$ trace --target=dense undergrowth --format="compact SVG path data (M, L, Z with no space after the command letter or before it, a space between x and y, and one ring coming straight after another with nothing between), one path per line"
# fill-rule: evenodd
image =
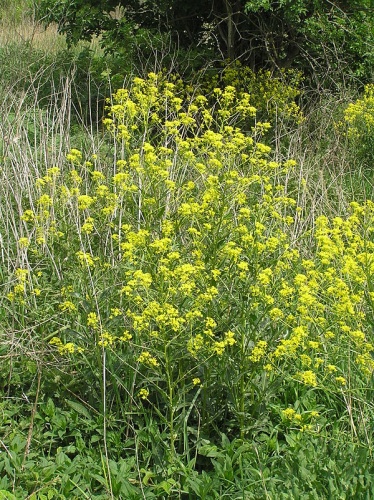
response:
M28 71L3 64L0 134L0 204L1 293L0 298L1 411L0 498L112 498L271 499L372 498L374 489L372 459L373 393L374 216L371 144L373 111L371 86L361 99L351 93L308 100L297 72L276 77L233 65L214 76L200 75L194 84L162 71L135 78L116 75L113 81L101 57L92 58L86 46L79 52L43 52L43 64L32 45L3 45L0 50L16 52Z

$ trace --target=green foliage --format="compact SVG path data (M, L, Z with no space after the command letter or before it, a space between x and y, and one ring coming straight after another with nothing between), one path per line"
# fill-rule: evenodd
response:
M29 406L24 402L17 405L2 405L3 416L2 429L7 436L7 453L1 456L0 465L1 485L5 490L13 492L17 498L23 498L29 495L41 500L45 498L107 498L105 491L107 484L106 474L102 466L102 456L97 444L102 438L102 425L95 415L91 415L84 406L76 402L66 401L71 407L63 410L55 405L52 399L40 402L40 409L35 415L33 426L33 440L38 443L38 448L30 451L26 451L27 426L25 426ZM127 493L139 494L139 489L131 485L131 480L135 481L134 459L118 459L111 466L112 488L117 498L132 498Z
M246 3L245 10L255 16L262 21L264 26L261 35L267 46L268 55L279 67L290 67L291 64L305 71L321 85L334 85L334 79L339 79L337 83L347 78L358 77L365 79L370 79L373 66L372 52L373 42L373 5L371 1L337 2L333 3L317 1L289 0L274 2L266 1L251 1Z
M161 2L145 1L119 2L122 9L120 18L109 14L118 2L78 1L72 6L68 0L42 0L40 16L46 18L48 22L57 22L62 33L66 34L69 43L75 43L81 39L88 39L93 35L103 34L103 45L107 50L124 54L131 59L142 44L141 39L148 39L141 50L141 57L132 61L137 65L139 60L150 58L150 62L160 62L157 44L167 35L170 40L167 50L162 49L166 57L165 64L169 64L168 55L174 54L174 64L179 71L182 61L178 60L177 51L199 53L213 63L219 53L221 59L238 60L254 69L268 69L297 68L306 73L319 85L333 86L358 77L364 80L371 79L373 64L373 5L367 0L348 2L322 2L318 0L287 0L276 2L265 0L247 2L243 5L233 2L212 3L207 0L200 2L185 2L178 0Z
M74 2L64 1L51 2L49 0L40 2L39 11L40 17L48 16L51 21L59 20L61 31L67 34L67 39L69 43L76 43L80 40L89 40L94 35L98 35L103 30L109 29L115 24L113 19L109 15L110 10L114 9L119 2L111 0L109 1L96 0L89 2L82 0L75 0Z

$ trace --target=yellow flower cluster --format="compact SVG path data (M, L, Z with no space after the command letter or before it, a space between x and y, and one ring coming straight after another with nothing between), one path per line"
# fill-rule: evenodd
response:
M295 240L292 227L302 215L296 201L288 195L286 183L296 165L292 160L274 162L269 146L259 141L269 127L267 120L255 122L256 109L251 96L232 84L224 88L214 87L208 96L152 74L145 79L135 79L131 88L118 90L110 100L104 125L108 128L118 154L112 165L103 169L99 161L85 161L82 151L71 149L64 169L51 168L37 182L36 197L22 213L17 249L20 263L27 259L49 269L49 273L61 281L61 291L49 290L49 298L55 299L61 324L78 331L86 352L105 349L144 376L157 369L157 376L177 388L200 386L200 374L209 398L209 373L234 373L224 384L245 399L255 378L270 382L279 375L306 391L325 385L338 393L352 387L352 366L363 379L374 372L368 317L374 302L372 279L374 272L374 203L352 204L345 217L319 217L308 233ZM10 286L8 300L25 300L31 290L36 304L37 281L30 271L18 269ZM54 337L52 343L60 354L75 354L79 347ZM148 389L135 389L141 399L148 399ZM283 417L294 422L299 419L290 409ZM291 95L285 96L284 113L294 113L286 107ZM237 414L245 415L241 405L236 406ZM260 91L270 99L265 87Z
M70 162L74 164L80 164L80 163L82 160L82 152L76 149L71 149L69 153L66 155L66 159Z
M149 392L146 388L142 388L141 390L140 388L138 395L141 399L145 400L148 399L149 393Z
M153 356L147 351L143 351L138 358L137 361L140 363L148 365L152 367L157 367L159 363L158 363L157 359Z
M50 341L49 344L52 346L56 347L59 354L65 356L63 355L67 355L77 353L81 353L84 351L82 347L78 347L73 343L71 342L63 343L61 339L57 337L53 337Z
M261 340L257 342L257 343L253 348L249 357L249 359L253 362L257 362L261 360L264 356L266 352L267 346L267 342L265 341L261 341Z
M317 411L311 411L307 412L299 413L293 408L290 407L283 410L282 411L283 422L289 425L296 426L301 432L310 431L316 431L318 427L316 426L317 420L320 415Z
M250 92L253 103L254 101L260 115L265 114L274 120L280 117L295 120L299 123L303 118L302 112L296 102L297 97L300 93L299 87L302 80L302 76L299 72L292 70L282 70L282 74L276 78L270 71L262 70L255 72L247 66L243 66L238 60L234 63L224 67L221 74L221 79L222 85L229 85L234 87L237 92ZM205 84L209 89L221 82L216 77L216 80L209 79Z
M233 346L236 342L234 333L230 331L226 332L223 340L221 341L216 341L213 346L213 350L218 356L222 356L224 352L226 347L231 346Z
M364 139L373 134L374 128L374 84L369 84L365 86L364 95L362 99L359 99L355 102L348 105L344 113L344 119L348 127L348 136L351 137Z
M8 292L7 297L10 302L16 302L22 305L26 304L27 293L29 288L31 284L29 278L29 270L21 268L17 268L14 273L15 277L15 284L13 285L12 290Z
M85 267L92 268L95 266L95 261L98 258L94 258L90 253L86 252L84 252L80 250L81 251L76 252L76 255L79 262L81 266Z

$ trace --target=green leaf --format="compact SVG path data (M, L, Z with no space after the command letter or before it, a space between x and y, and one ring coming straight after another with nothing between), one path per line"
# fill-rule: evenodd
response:
M210 445L204 445L199 448L198 453L203 456L210 457L216 457L221 455L221 454L218 450L217 446L209 444Z
M0 490L0 500L17 500L17 498L11 493L4 490Z
M173 479L169 479L166 481L162 481L158 486L158 488L162 489L169 495L172 488L176 483Z
M144 473L145 473L143 478L142 481L144 485L148 485L149 482L151 478L155 476L155 474L151 471L144 471ZM141 472L143 472L142 470Z
M74 410L78 413L82 415L88 419L91 419L91 416L86 407L82 404L75 401L67 400L66 399L66 403Z

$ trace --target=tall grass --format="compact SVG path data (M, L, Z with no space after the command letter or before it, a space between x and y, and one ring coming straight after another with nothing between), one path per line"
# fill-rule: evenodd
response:
M63 36L57 35L57 26L50 26L46 29L36 20L35 11L36 6L32 1L26 0L19 0L16 2L5 2L0 5L0 46L4 47L9 44L18 43L27 43L32 48L38 50L46 50L51 53L57 52L67 47ZM13 61L9 61L10 66Z

